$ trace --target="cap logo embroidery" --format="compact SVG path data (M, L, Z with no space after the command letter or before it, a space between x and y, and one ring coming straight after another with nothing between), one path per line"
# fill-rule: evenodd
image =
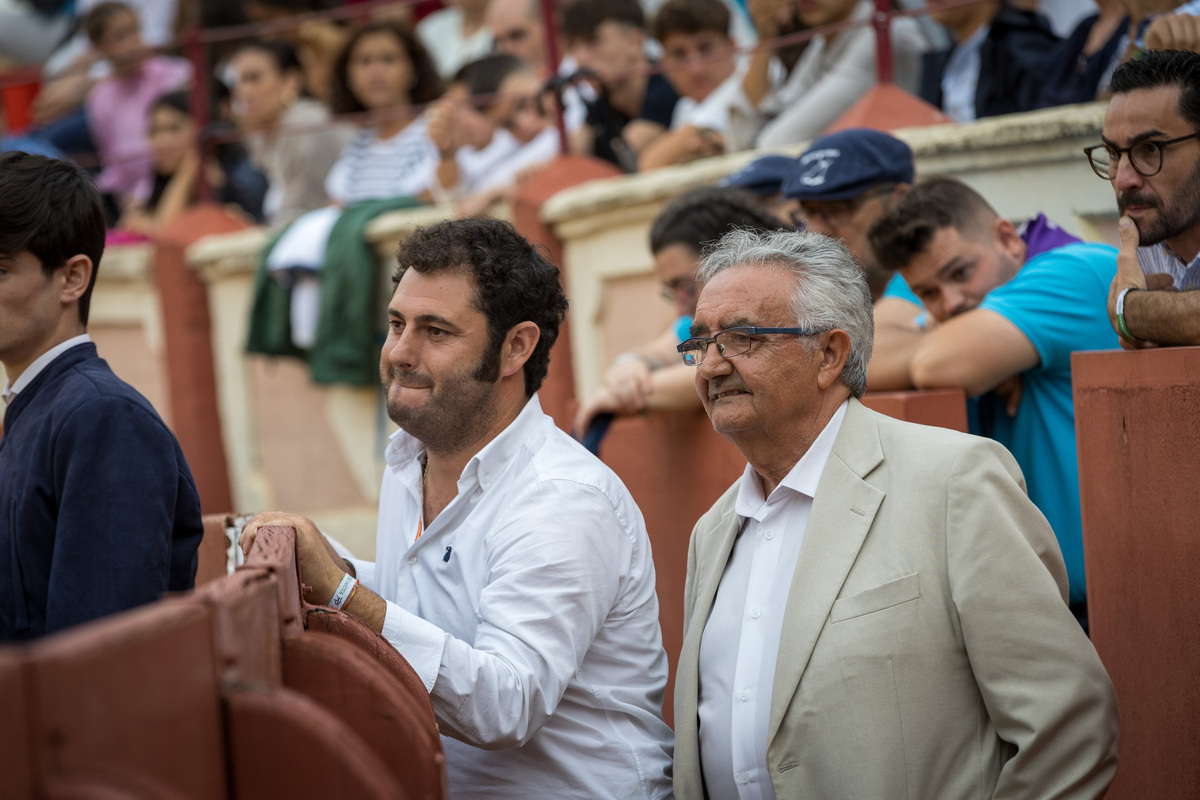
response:
M806 186L818 186L824 184L828 170L840 155L840 149L829 148L806 153L801 159L801 166L806 169L799 177L800 183Z

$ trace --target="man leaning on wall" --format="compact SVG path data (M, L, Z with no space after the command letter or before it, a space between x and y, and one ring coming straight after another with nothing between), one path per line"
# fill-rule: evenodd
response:
M1096 175L1111 181L1121 216L1119 223L1121 242L1118 269L1109 291L1108 308L1110 319L1125 348L1140 348L1158 345L1200 345L1200 54L1182 51L1152 51L1117 68L1109 85L1113 94L1105 118L1101 144L1086 149Z
M556 269L507 223L484 218L442 222L414 233L401 244L380 368L389 415L400 427L385 452L375 561L341 558L307 518L277 513L258 515L242 537L246 549L262 524L292 524L298 531L297 558L311 600L341 608L382 634L412 666L426 686L443 738L451 796L467 798L669 798L672 736L661 715L668 669L660 634L654 567L643 517L619 478L556 427L537 397L567 305Z
M1025 495L1021 471L1007 450L990 440L884 417L861 406L872 339L872 306L860 268L841 245L819 234L730 233L705 260L691 339L678 346L685 362L696 366L696 389L716 430L735 444L749 462L743 475L697 523L689 546L684 639L676 685L675 795L686 800L761 798L1099 798L1116 771L1118 720L1115 692L1094 649L1067 609L1067 574L1048 522Z

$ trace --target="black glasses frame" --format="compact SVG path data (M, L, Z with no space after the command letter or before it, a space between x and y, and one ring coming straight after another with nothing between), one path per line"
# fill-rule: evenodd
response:
M692 337L677 345L677 351L682 355L685 365L698 366L702 364L707 354L710 344L715 344L720 355L724 358L731 358L748 352L752 343L752 337L765 334L787 334L801 336L809 336L824 332L800 327L770 327L736 326L719 331L711 337ZM730 332L745 333L750 341L745 349L735 353L727 352L730 347L717 341L719 337Z
M1165 148L1171 145L1192 139L1200 138L1200 131L1165 141L1146 140L1124 148L1113 147L1105 144L1095 145L1083 149L1095 174L1105 180L1112 180L1116 174L1114 166L1119 164L1121 155L1125 155L1136 172L1143 177L1152 177L1161 172L1163 165L1163 157ZM1158 166L1151 171L1142 169L1138 164L1138 160L1134 158L1132 151L1137 148L1150 146L1157 147ZM1107 168L1102 168L1096 163L1093 153L1099 150L1103 150L1109 155L1110 161Z

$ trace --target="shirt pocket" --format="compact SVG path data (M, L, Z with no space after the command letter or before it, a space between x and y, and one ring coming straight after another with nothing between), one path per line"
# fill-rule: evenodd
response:
M830 623L834 624L883 611L920 598L920 588L919 573L913 573L872 588L839 599L834 602L830 615Z

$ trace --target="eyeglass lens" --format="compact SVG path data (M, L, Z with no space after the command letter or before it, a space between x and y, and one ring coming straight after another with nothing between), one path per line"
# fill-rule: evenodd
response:
M1135 171L1145 177L1150 177L1158 173L1162 166L1163 148L1157 142L1147 141L1132 146L1128 151L1130 162ZM1115 176L1116 168L1121 152L1105 146L1092 148L1090 155L1093 164L1102 177L1109 179Z
M684 345L683 354L685 363L692 366L696 366L702 363L706 355L709 342L715 343L719 354L725 358L741 355L749 350L752 342L751 336L742 331L731 329L719 333L710 339L699 337L688 340Z

